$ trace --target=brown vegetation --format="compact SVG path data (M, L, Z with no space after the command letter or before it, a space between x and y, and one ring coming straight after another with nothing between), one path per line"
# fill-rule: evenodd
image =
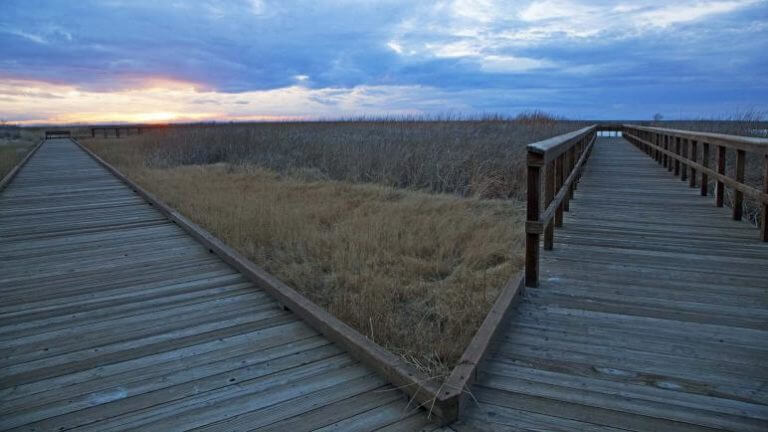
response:
M254 261L364 334L436 377L444 374L452 367L477 329L504 283L522 267L523 202L515 198L524 194L524 144L569 128L558 122L549 130L534 122L526 126L504 122L389 122L305 123L172 129L119 140L89 140L84 143L145 187ZM479 198L488 197L513 197L505 200Z
M162 129L129 139L133 146L137 146L148 166L159 168L217 163L248 164L310 180L338 180L356 183L374 183L388 186L487 198L511 198L524 199L524 146L531 142L578 128L580 123L559 121L536 112L514 121L490 119L480 121L442 120L421 121L408 119L368 121L285 123L246 125L198 125L191 127Z
M148 189L254 261L371 338L436 377L453 366L484 317L505 281L522 267L522 228L524 217L525 144L580 127L581 123L560 121L532 112L513 121L486 119L482 121L424 121L408 120L215 125L160 128L129 138L88 140L84 143Z
M0 179L6 176L26 155L39 141L39 139L36 134L32 134L25 131L18 136L14 134L13 137L0 135Z

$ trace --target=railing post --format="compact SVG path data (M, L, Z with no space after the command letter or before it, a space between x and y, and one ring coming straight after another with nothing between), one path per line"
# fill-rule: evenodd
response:
M674 140L672 136L667 135L667 150L671 152L672 153L674 153ZM674 168L674 161L672 157L670 157L672 156L668 157L668 162L667 167L669 172L672 172Z
M668 137L667 135L663 135L663 146L665 150L669 150L668 141ZM663 167L667 168L669 164L668 163L668 157L666 153L663 156Z
M658 132L654 134L655 138L654 143L657 147L655 150L655 159L658 164L661 164L661 152L659 149L661 141L661 136Z
M531 155L529 152L529 157L527 183L527 220L529 224L533 223L538 224L540 212L541 170L541 166L532 164L531 161ZM533 287L538 286L539 272L540 236L540 228L534 232L528 225L526 228L526 257L525 268L526 286Z
M568 150L569 156L569 165L568 169L569 175L573 172L577 159L576 152L576 146L575 146ZM574 182L571 184L569 192L569 198L566 202L566 210L569 210L569 201L574 198L576 185L578 179L574 177ZM583 139L579 141L583 143Z
M763 242L768 242L768 203L763 202L761 209L761 238ZM763 167L764 165L763 176L763 192L768 194L768 154L764 155Z
M746 153L744 150L737 150L737 158L735 180L739 183L744 183L744 177ZM743 192L736 189L734 189L733 218L735 220L741 220L743 212Z
M687 162L688 158L688 139L682 139L682 156ZM680 180L683 181L687 180L688 167L686 163L682 163Z
M725 174L726 147L717 145L716 164L716 169L718 174ZM723 207L724 203L724 183L718 178L715 185L715 198L717 207Z
M654 148L649 144L646 144L645 146L647 150L646 151L650 158L655 158L654 152L655 152ZM646 141L648 142L652 142L652 135L649 131L646 135Z
M545 209L551 203L554 197L554 186L555 182L554 169L554 161L546 165L544 192L545 195L544 204ZM550 220L546 225L544 229L544 250L553 250L554 230L554 221Z
M92 134L92 138L95 138L95 128L92 128L91 130Z
M702 165L707 168L709 168L709 143L702 142ZM702 196L707 196L708 192L708 176L705 172L701 172L701 187L700 191Z
M116 138L120 138L120 128L119 128L114 129L116 130Z
M690 140L691 151L691 155L690 160L695 163L697 162L697 140ZM690 168L689 187L693 188L696 187L696 170L692 165Z
M564 163L563 156L562 154L556 158L555 163L555 190L559 192L564 184ZM555 226L559 228L563 226L564 199L558 206L555 213Z
M574 161L580 160L583 150L589 141L581 140L574 147ZM573 196L578 187L581 175L580 171L575 178L572 184L572 196ZM597 139L597 131L595 133Z

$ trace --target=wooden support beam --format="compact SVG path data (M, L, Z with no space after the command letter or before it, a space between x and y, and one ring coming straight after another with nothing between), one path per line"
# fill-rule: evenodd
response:
M568 173L573 172L577 158L576 155L576 147L572 147L569 151L569 160ZM576 182L573 182L569 187L568 202L574 198L576 186ZM566 210L569 210L569 204L566 204Z
M682 157L686 159L688 159L688 140L683 138L682 143ZM687 180L688 168L686 164L682 164L681 169L681 171L680 180L683 181Z
M550 162L547 166L545 173L545 202L547 207L551 203L554 197L554 187L555 183L554 166L554 162ZM554 221L550 221L545 225L544 236L544 250L553 250L554 228Z
M538 286L539 272L540 236L539 232L534 233L527 230L526 235L526 252L525 275L525 286L534 287ZM538 222L541 204L540 202L541 180L541 167L529 164L527 176L527 222Z
M761 238L763 242L768 242L768 203L764 202L761 207ZM764 155L763 168L764 166L763 175L763 192L768 194L768 154Z
M739 183L744 183L744 176L746 157L746 152L743 150L737 150L737 160L735 170L735 180ZM743 192L734 189L733 218L735 220L741 220L743 213Z
M675 137L675 154L679 156L680 154L681 156L681 140L679 137ZM676 159L675 158L674 167L674 175L679 177L680 173L680 161Z
M555 159L555 190L560 191L563 185L564 177L564 164L563 155L561 155ZM559 228L563 226L564 199L557 208L555 215L555 226Z
M674 149L674 142L672 137L670 136L666 136L667 140L667 150L671 151L671 153ZM672 172L674 164L674 160L667 155L668 162L667 165L668 171Z
M691 139L690 144L690 148L691 152L690 154L690 158L693 162L697 162L697 141ZM696 187L696 170L694 167L690 167L689 187L693 188Z
M717 145L716 164L716 170L718 174L725 174L726 150L724 146ZM718 178L715 185L715 199L717 207L723 207L724 203L724 183Z
M703 141L702 146L702 165L709 168L709 143ZM708 177L706 173L702 171L701 176L701 187L700 192L702 196L707 196L708 192Z

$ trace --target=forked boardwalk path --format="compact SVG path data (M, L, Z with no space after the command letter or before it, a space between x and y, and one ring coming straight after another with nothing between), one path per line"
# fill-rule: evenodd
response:
M479 404L470 402L461 422L453 425L454 430L515 431L763 431L768 431L768 244L757 239L757 230L745 223L733 221L728 211L717 207L634 146L620 139L598 139L562 228L557 234L554 250L542 252L540 287L527 288L518 306L512 311L481 366L472 392Z
M431 430L423 410L413 410L399 391L301 321L154 209L68 139L46 141L0 196L0 430L27 431L104 431L127 430L156 431L237 431L258 430L299 431L315 429L401 431Z

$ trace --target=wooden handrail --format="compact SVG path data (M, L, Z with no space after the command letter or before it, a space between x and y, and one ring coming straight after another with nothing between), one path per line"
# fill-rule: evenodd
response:
M571 148L575 142L582 138L586 134L594 131L597 127L595 124L575 131L533 143L527 145L527 149L529 154L528 163L538 163L542 165L553 160ZM530 154L540 155L540 158L537 157L531 158Z
M724 134L665 128L632 125L624 124L621 128L627 128L670 136L679 138L701 142L705 141L713 145L719 145L728 148L761 154L768 154L768 139Z
M622 128L624 137L629 141L653 157L659 163L672 171L674 160L674 175L680 175L682 181L687 179L690 187L697 187L697 175L700 176L700 194L705 197L709 191L709 181L714 181L715 201L717 207L724 206L724 195L726 185L734 191L733 220L741 220L743 215L743 200L745 195L757 201L761 208L760 239L768 243L768 139L757 138L631 125L624 124ZM744 183L744 174L747 152L754 153L763 158L763 191ZM725 171L725 162L728 148L736 152L735 177L728 176ZM714 169L709 167L710 146L714 146L716 160ZM698 158L698 149L701 145L701 163Z
M582 174L584 165L595 141L599 125L593 125L579 130L528 145L527 167L528 174L527 189L526 253L525 276L525 285L532 287L538 286L539 272L540 236L544 233L544 249L553 249L554 227L563 225L563 212L569 210L569 200L573 198L575 188ZM542 205L541 194L543 177L545 211L541 211Z

